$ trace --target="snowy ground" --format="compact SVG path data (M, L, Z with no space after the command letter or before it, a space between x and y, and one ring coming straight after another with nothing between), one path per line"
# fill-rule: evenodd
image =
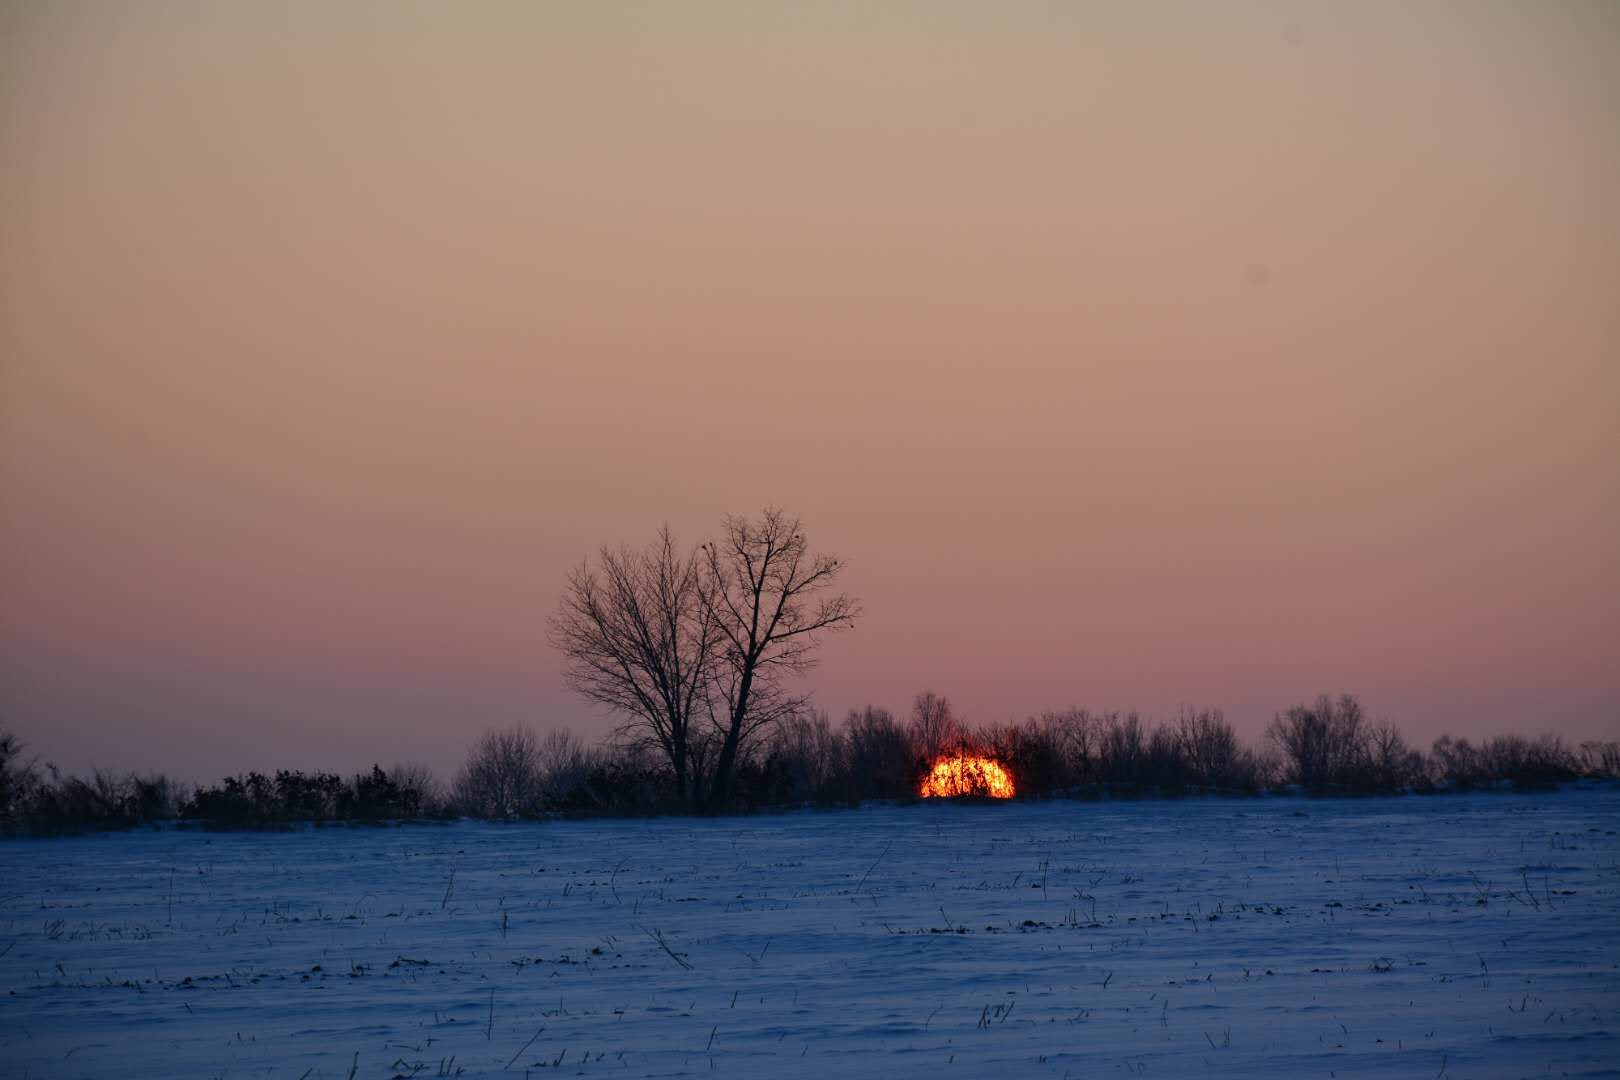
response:
M684 1076L1355 1076L1620 1076L1620 791L1573 791L1539 796L1488 795L1355 801L1284 800L916 806L724 819L431 826L244 835L165 831L71 839L0 841L0 1076L13 1077Z

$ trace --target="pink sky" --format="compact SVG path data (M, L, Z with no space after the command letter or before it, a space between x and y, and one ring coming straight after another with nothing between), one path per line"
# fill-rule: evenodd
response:
M644 543L664 521L695 542L729 513L776 503L802 515L815 545L842 554L867 616L828 648L809 685L833 713L934 687L979 721L1075 703L1163 715L1183 704L1222 705L1246 735L1292 701L1348 689L1416 737L1555 729L1572 738L1620 737L1620 21L1614 5L476 4L205 4L6 4L0 21L0 722L64 767L164 768L193 778L249 767L351 768L413 757L447 770L483 726L521 722L600 733L608 722L565 691L544 631L566 571L602 543Z

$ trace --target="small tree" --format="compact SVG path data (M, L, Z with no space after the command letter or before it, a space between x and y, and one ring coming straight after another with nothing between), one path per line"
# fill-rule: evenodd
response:
M1290 768L1290 779L1311 791L1352 785L1366 752L1366 735L1363 708L1354 696L1346 694L1335 700L1324 694L1311 706L1295 706L1274 717L1267 730L1267 737L1284 755Z
M1366 748L1366 761L1368 785L1375 790L1392 791L1420 784L1424 781L1425 764L1421 753L1409 747L1397 727L1388 720L1373 724L1367 729Z
M1064 764L1064 786L1082 783L1091 779L1097 763L1100 750L1102 724L1098 717L1079 707L1071 706L1067 710L1045 710L1035 722L1049 740L1059 748Z
M1183 709L1170 726L1190 783L1203 787L1233 787L1242 785L1244 772L1242 749L1233 730L1220 709Z
M1137 713L1122 715L1114 711L1101 718L1099 778L1105 782L1126 785L1140 785L1147 779L1149 760L1147 734Z
M1431 749L1431 767L1434 779L1460 789L1472 788L1484 782L1488 778L1478 751L1467 738L1454 739L1448 734L1443 734L1433 742Z
M477 817L508 819L531 814L537 809L540 791L539 743L533 732L524 726L486 731L470 748L468 758L454 784L455 799L462 812Z
M921 754L931 763L943 753L962 739L962 731L948 699L927 690L915 696L911 720L911 733Z

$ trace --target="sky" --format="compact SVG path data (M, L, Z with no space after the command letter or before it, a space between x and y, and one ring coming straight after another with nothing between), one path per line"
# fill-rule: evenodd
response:
M478 731L518 723L599 735L612 721L567 691L545 633L566 573L602 545L644 544L664 522L694 544L732 514L778 505L801 516L813 548L839 553L865 617L826 646L806 685L835 717L868 701L900 710L924 687L946 694L970 721L1000 721L1071 704L1165 717L1184 705L1219 705L1247 737L1288 704L1346 690L1415 738L1554 730L1573 740L1620 736L1620 8L1588 4L527 3L53 3L0 1L0 723L63 768L162 769L194 780L250 768L352 769L414 758L449 772Z

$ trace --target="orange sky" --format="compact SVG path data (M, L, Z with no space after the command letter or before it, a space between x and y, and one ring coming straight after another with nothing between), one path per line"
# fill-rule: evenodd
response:
M726 514L778 503L804 516L813 542L844 555L867 617L829 647L810 685L833 712L934 687L979 721L1073 703L1165 713L1184 703L1223 705L1246 734L1293 700L1346 688L1417 737L1555 729L1575 738L1620 735L1620 9L1592 4L460 4L0 3L0 7L0 721L63 766L162 767L192 776L250 767L349 767L415 757L448 769L477 729L520 720L596 733L606 723L563 689L543 632L566 570L600 543L645 542L664 520L694 541Z

